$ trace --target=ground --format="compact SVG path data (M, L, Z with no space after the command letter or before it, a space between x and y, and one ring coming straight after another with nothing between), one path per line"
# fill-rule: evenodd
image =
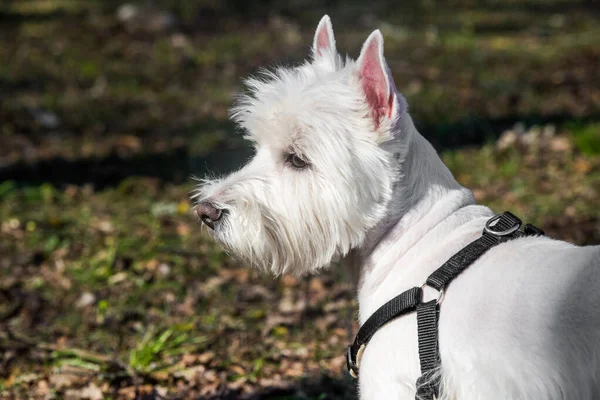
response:
M378 27L384 33L387 58L399 89L406 95L419 130L438 147L443 159L461 183L472 189L479 201L499 211L508 210L546 230L552 236L580 244L600 243L600 80L600 8L593 2L530 1L486 2L455 1L445 9L426 1L391 9L376 0L368 12L354 3L307 7L268 0L249 10L239 1L154 2L152 6L123 9L117 1L46 1L10 1L0 5L0 60L0 103L0 398L49 398L356 399L355 385L345 373L344 350L356 330L354 290L343 270L334 266L320 276L271 278L237 264L215 246L190 211L191 175L203 176L207 167L229 170L249 156L239 134L227 121L227 110L241 86L240 78L277 62L290 64L305 58L317 21L327 11L332 18L340 51L355 56L370 31Z

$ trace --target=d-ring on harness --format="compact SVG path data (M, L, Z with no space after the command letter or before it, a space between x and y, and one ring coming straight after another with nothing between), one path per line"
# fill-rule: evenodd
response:
M416 400L431 400L439 394L439 377L436 373L441 361L439 353L438 340L438 321L440 309L439 305L443 300L445 290L451 282L455 278L474 262L489 249L501 243L518 237L544 235L542 230L528 223L521 232L522 221L509 211L491 218L486 224L481 237L468 245L453 256L438 269L428 277L425 283L419 287L414 287L402 293L379 308L365 323L359 330L353 343L347 347L347 367L349 372L354 378L358 377L360 360L367 344L377 330L390 321L413 311L417 311L417 323L419 354L422 375L418 379L416 383L417 391ZM438 298L427 302L422 301L423 289L426 285L435 289L439 292Z

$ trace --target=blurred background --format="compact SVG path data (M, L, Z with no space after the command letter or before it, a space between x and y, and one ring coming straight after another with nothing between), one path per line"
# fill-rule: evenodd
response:
M211 242L190 211L189 195L195 185L192 176L226 172L239 166L252 154L227 118L235 93L242 90L241 79L265 66L297 64L307 56L316 24L325 12L331 16L340 53L356 57L369 32L379 27L385 38L385 53L399 90L406 95L418 129L434 144L459 181L473 190L478 200L498 211L509 210L546 230L550 235L580 244L600 243L600 2L579 0L319 1L307 0L161 0L149 1L1 0L0 9L0 399L135 399L356 399L356 388L344 371L344 350L356 328L354 290L341 270L334 268L318 277L271 279L232 261Z

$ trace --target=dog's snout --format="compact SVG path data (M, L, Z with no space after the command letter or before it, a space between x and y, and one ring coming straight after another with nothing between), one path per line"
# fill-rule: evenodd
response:
M214 229L214 223L218 221L222 217L223 211L217 207L213 203L206 201L199 203L196 207L196 212L199 217L209 228Z

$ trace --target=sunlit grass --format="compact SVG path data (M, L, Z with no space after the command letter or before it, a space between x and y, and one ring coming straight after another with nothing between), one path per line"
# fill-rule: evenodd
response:
M181 325L161 331L157 331L154 327L146 330L138 341L135 347L130 351L128 361L129 365L136 371L142 373L148 373L156 370L163 369L173 364L164 358L176 356L191 351L197 350L198 346L206 342L207 338L204 336L197 336L193 334L193 325Z

